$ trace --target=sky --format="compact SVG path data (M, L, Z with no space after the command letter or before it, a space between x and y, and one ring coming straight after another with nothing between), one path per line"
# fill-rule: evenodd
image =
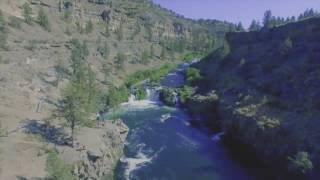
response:
M156 4L160 4L161 6L174 11L177 13L189 18L198 19L202 18L205 19L211 19L224 20L235 23L242 22L244 26L248 27L253 19L260 20L261 22L264 12L267 10L272 10L273 15L277 16L286 17L295 15L296 16L301 13L308 8L312 8L316 10L320 10L320 0L153 0Z

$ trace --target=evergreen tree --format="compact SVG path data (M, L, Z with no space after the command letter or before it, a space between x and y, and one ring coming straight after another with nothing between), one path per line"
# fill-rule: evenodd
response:
M33 20L32 15L32 9L27 2L23 5L23 13L24 19L27 24L31 25Z
M39 8L41 9L39 10L37 19L40 26L42 26L45 30L50 31L51 27L50 26L49 20L47 15L44 11L43 8Z
M152 44L150 48L150 58L153 58L154 54L154 45Z
M165 60L167 56L167 50L165 46L163 44L161 52L160 57L161 60Z
M118 69L123 69L124 64L126 60L126 55L124 53L120 52L118 52L116 56L116 61L115 61L118 67Z
M86 29L86 33L91 33L93 30L93 24L91 20L91 18L86 24L85 31Z
M249 28L249 31L259 31L261 28L261 26L259 22L255 20L253 20Z
M264 27L270 29L268 28L272 28L272 16L273 18L271 10L267 10L264 14L264 16L263 23Z
M147 51L143 51L141 55L141 63L144 64L148 64L149 62L149 53Z
M97 109L98 103L97 99L99 92L95 80L95 75L91 68L86 61L89 53L88 49L85 43L81 43L77 40L73 40L72 43L71 62L71 66L72 70L70 83L68 85L63 94L63 101L62 105L59 109L63 116L67 122L71 130L72 147L73 145L74 131L77 126L82 126L88 124L88 118L89 114Z
M7 37L6 26L6 22L4 18L4 16L1 10L0 11L0 49L5 49L7 45Z
M241 32L244 31L245 31L245 30L241 22L239 22L236 27L236 30Z
M120 25L116 31L116 33L118 41L121 41L123 38L123 26L121 22Z

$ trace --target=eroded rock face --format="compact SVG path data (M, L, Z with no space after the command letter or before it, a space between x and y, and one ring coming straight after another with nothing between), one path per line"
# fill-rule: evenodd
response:
M121 157L123 153L124 143L129 130L125 124L121 120L117 120L113 122L106 122L100 123L98 129L90 128L83 128L76 138L76 150L72 152L74 153L64 154L66 151L61 152L60 154L65 161L67 158L72 160L71 164L75 164L74 169L74 175L80 179L84 179L97 180L103 178L109 178L113 177L113 172L116 165L118 161ZM76 156L76 158L71 158L71 156Z

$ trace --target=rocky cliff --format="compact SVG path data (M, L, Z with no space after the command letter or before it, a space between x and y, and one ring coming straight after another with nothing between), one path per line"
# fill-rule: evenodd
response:
M220 100L211 105L211 109L205 112L212 115L207 120L219 125L221 129L227 133L227 140L241 143L253 150L258 158L270 167L272 173L282 176L288 173L296 178L307 178L314 179L318 174L320 165L319 152L319 106L320 68L318 60L320 56L319 50L320 28L320 18L314 18L303 21L289 24L275 28L258 32L232 33L227 35L224 47L214 52L195 66L200 69L205 80L198 83L198 93L205 95L214 89ZM189 108L194 108L192 103ZM240 148L238 145L233 148Z

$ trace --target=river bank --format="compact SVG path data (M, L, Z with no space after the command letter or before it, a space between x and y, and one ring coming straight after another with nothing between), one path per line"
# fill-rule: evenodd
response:
M162 87L153 87L147 86L147 97L143 100L139 100L132 94L129 102L121 104L119 108L109 113L105 114L105 119L114 119L121 118L130 129L127 140L124 155L121 159L116 170L116 179L143 179L154 178L177 179L214 179L218 178L223 179L264 179L257 167L250 168L244 165L239 161L234 160L231 154L220 141L221 133L213 134L200 128L193 126L194 118L187 113L184 109L179 108L179 105L175 107L169 107L164 105L159 98L160 89L172 87L177 88L183 86L184 82L183 71L190 66L185 64L178 67L176 71L169 73L161 83Z

